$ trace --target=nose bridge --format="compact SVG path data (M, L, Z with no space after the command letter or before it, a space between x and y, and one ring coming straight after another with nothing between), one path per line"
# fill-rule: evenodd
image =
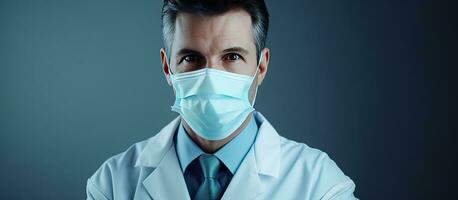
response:
M211 55L207 57L205 67L215 69L221 69L224 67L220 65L222 64L221 63L219 58L217 58L219 57L215 55Z

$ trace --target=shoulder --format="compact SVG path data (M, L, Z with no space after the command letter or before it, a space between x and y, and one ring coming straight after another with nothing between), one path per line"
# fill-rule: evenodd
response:
M123 188L127 189L132 186L132 177L138 177L139 169L141 168L135 167L136 161L148 142L152 138L135 143L128 148L124 151L111 157L104 161L101 165L87 181L87 194L88 198L92 196L94 200L95 199L113 199L114 190L114 186Z
M342 171L336 169L338 168L335 162L331 159L327 153L318 149L311 147L304 143L297 142L283 137L281 137L281 146L282 154L283 158L288 158L283 160L290 161L285 164L291 164L302 165L308 170L313 170L317 168L328 167L332 168L332 169L336 170L336 173L342 173Z
M298 142L281 137L282 167L296 174L302 174L302 180L300 181L309 187L313 188L314 194L321 199L335 199L336 195L348 195L353 196L353 192L355 188L355 184L338 166L330 157L327 153L315 148L310 147L306 144Z
M180 121L180 117L177 117L164 127L157 133L153 136L145 140L136 143L132 145L123 152L113 156L106 160L101 165L88 180L86 189L88 199L111 199L115 196L119 199L132 199L138 186L142 183L141 179L143 179L154 170L154 166L162 159L165 153L173 143L173 135Z
M148 142L151 138L146 140L145 140L135 143L130 146L123 152L117 154L111 157L104 161L94 174L95 175L104 174L110 171L116 171L121 170L127 168L131 168L135 166L136 161Z

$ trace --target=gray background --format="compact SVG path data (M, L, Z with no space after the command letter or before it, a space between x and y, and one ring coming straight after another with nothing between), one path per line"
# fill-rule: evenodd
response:
M272 18L267 43L271 50L271 61L267 78L260 88L255 108L265 115L281 135L327 152L357 185L355 194L362 199L413 199L445 197L452 194L454 170L448 163L457 159L450 148L454 143L451 133L456 133L456 63L456 41L453 29L457 27L451 16L457 10L451 4L420 1L356 1L327 0L321 1L284 0L266 2ZM169 110L174 98L161 72L158 48L162 46L160 23L161 0L139 1L72 1L54 0L26 1L0 0L0 7L0 188L0 199L84 199L86 179L109 157L123 151L133 143L149 138L177 115Z

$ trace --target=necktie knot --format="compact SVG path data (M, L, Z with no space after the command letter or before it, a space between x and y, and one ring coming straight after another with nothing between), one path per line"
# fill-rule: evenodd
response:
M216 178L220 167L220 163L219 159L215 156L210 154L202 154L199 158L200 165L202 169L203 174L205 178Z
M210 154L203 154L199 156L199 161L204 179L197 191L195 195L194 199L199 200L216 200L221 192L221 187L216 177L218 173L220 167L220 163L219 159L215 156Z

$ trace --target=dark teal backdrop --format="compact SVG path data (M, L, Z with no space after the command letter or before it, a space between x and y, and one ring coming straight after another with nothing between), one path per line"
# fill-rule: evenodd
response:
M414 199L446 197L452 193L455 171L448 163L457 159L450 148L455 143L451 135L456 132L456 58L456 24L451 17L456 11L455 7L444 2L408 1L326 0L322 1L298 0L267 1L271 16L271 24L267 43L271 50L271 60L267 77L260 89L255 107L264 114L282 135L327 152L357 185L355 194L362 199ZM123 151L133 143L149 138L177 115L169 110L174 98L161 72L158 48L162 46L160 18L161 1L41 0L0 0L0 199L84 199L86 180L107 158Z

